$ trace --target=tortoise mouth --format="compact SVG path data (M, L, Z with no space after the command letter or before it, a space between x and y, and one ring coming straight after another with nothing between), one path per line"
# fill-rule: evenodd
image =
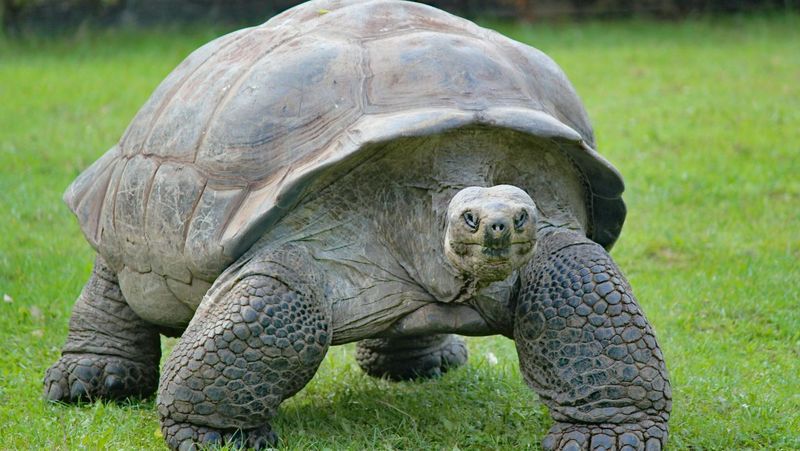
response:
M503 245L496 243L489 244L484 242L451 242L451 247L459 250L459 255L454 261L459 268L481 280L489 282L501 280L507 277L515 270L522 266L529 260L533 245L533 240L519 240Z
M506 260L510 257L511 251L510 245L502 247L497 247L483 246L481 250L482 254L487 257L490 262L495 261L502 261Z
M482 246L481 250L481 254L484 260L488 264L507 264L510 260L515 262L511 265L515 267L519 266L516 261L519 257L523 257L531 252L534 244L530 241L521 241L519 242L511 243L505 246Z
M480 253L489 260L502 260L510 258L515 254L520 255L528 253L533 248L533 242L530 240L519 240L521 241L509 242L501 244L495 243L471 242L455 241L450 243L452 247L461 249L466 253L471 248L480 247Z

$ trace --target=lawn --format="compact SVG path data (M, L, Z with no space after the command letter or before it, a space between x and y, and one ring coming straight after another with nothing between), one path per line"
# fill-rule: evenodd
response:
M800 126L800 15L696 20L681 23L625 22L535 26L489 25L545 51L562 65L584 100L596 129L600 151L626 176L629 217L612 254L630 278L642 306L655 327L671 373L674 396L670 443L672 449L800 449ZM71 407L49 404L41 400L42 373L57 357L65 336L71 305L92 268L92 252L60 197L67 184L117 140L130 120L160 80L191 50L227 30L210 29L86 32L64 39L0 40L0 274L0 426L0 449L164 449L153 401ZM470 364L437 380L413 383L392 383L367 377L355 366L353 346L332 348L313 382L284 405L275 425L287 449L535 449L552 422L545 409L521 381L512 341L494 337L469 339ZM163 340L167 351L175 341Z

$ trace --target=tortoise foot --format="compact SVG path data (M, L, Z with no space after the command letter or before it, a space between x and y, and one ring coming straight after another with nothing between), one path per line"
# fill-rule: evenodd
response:
M161 429L168 446L172 449L183 451L192 451L217 445L227 446L240 449L253 449L260 450L274 447L278 441L278 437L268 424L255 429L244 429L220 430L192 424L176 422L167 418L162 424Z
M158 370L156 366L133 361L119 357L91 354L65 354L46 371L44 382L44 396L51 401L73 403L84 401L93 401L97 399L122 399L130 397L148 397L156 391L158 380Z
M574 451L588 450L597 451L659 451L663 449L667 438L667 427L664 422L646 421L640 423L620 424L588 424L557 422L550 430L542 444L544 450L549 451L553 450Z
M357 361L361 368L368 374L375 377L386 377L393 380L406 380L420 378L431 378L441 376L444 372L462 365L467 361L468 355L466 346L462 338L453 335L430 335L432 336L387 339L369 339L360 341L357 348Z

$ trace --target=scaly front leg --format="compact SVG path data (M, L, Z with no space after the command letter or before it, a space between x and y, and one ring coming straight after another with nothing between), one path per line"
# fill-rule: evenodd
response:
M254 258L241 269L233 268L223 275L212 288L165 364L157 402L162 431L170 449L188 450L216 443L226 443L260 449L273 445L277 439L269 424L280 403L302 389L315 373L331 341L330 309L326 306L321 278L312 260L299 248L290 247Z
M595 450L658 450L664 447L667 437L667 423L671 407L671 391L663 358L652 329L636 302L629 285L619 269L602 247L571 230L559 230L540 236L534 258L522 273L522 287L517 303L514 335L524 378L548 406L556 422L543 442L544 449Z

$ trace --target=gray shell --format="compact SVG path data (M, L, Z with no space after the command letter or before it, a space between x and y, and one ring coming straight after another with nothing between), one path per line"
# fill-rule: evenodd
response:
M241 30L214 40L192 53L164 80L136 116L119 142L72 183L64 197L92 246L118 270L126 266L139 273L152 272L189 285L194 278L211 281L297 203L306 188L326 170L352 157L367 145L406 136L424 136L475 124L512 129L549 140L573 161L585 178L589 237L608 248L615 242L624 221L623 182L614 168L594 150L593 131L576 93L559 67L543 53L437 9L415 3L390 0L358 1L328 1L316 0L291 9L260 26Z

